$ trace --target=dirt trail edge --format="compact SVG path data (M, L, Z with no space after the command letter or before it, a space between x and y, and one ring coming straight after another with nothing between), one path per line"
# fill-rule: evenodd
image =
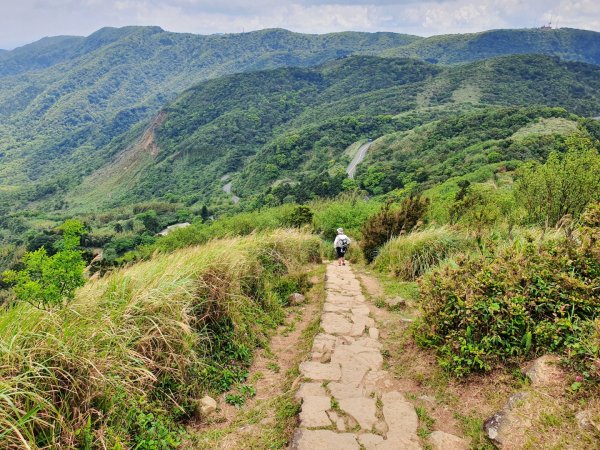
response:
M418 418L414 408L400 392L393 390L392 376L382 369L383 359L380 351L379 332L369 314L369 309L359 283L350 267L331 264L327 266L326 297L321 322L322 332L315 337L310 360L300 364L300 370L303 380L297 393L302 402L299 427L296 431L290 448L294 450L360 450L397 450L421 448L417 434Z

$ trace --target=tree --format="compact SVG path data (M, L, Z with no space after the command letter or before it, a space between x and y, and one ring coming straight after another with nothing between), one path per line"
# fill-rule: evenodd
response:
M369 262L373 261L377 255L379 248L389 240L393 238L409 232L419 223L424 215L429 205L429 199L425 198L411 196L404 199L399 208L392 208L391 202L386 203L380 211L364 223L362 231L363 239L362 245L363 253Z
M528 211L529 221L537 223L543 223L547 226L555 226L561 218L567 215L577 219L589 203L600 198L600 156L589 138L574 134L567 139L567 152L563 154L552 152L545 164L533 163L524 165L518 172L518 178L515 191L517 200Z
M294 208L290 215L289 221L291 226L299 228L305 225L312 223L314 214L312 210L308 206L300 205Z
M6 271L4 275L5 281L13 284L13 290L17 299L29 303L37 308L47 310L64 306L74 298L75 290L84 284L83 270L86 266L79 248L81 236L84 232L84 227L82 223L76 220L68 220L60 228L63 238L55 243L57 252L50 257L44 247L32 252L26 252L23 258L24 269L17 271Z
M149 210L145 212L137 215L136 218L140 220L144 224L145 230L151 233L158 233L161 229L161 225L158 218L157 214L155 210Z
M210 215L210 213L206 205L203 205L201 209L200 215L202 219L203 222L205 222L209 219Z

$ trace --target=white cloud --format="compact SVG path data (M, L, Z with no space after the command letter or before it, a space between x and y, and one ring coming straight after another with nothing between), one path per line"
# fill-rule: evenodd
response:
M553 18L553 22L563 26L600 30L600 2L594 0L502 0L360 0L89 0L3 0L0 9L0 48L8 48L38 39L46 35L72 34L86 35L104 26L145 25L158 25L170 31L203 33L247 31L270 27L281 27L301 32L318 33L347 30L392 31L426 35L478 31L494 28L539 26Z

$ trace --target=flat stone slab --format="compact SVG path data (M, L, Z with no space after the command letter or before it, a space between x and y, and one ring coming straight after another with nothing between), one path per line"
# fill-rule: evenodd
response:
M370 327L369 330L369 337L372 339L377 340L379 337L379 331L378 329L374 327Z
M382 392L388 390L393 384L389 373L381 370L371 370L365 377L363 381L364 391L367 396L373 393Z
M434 450L469 450L469 444L463 439L451 434L440 431L433 431L429 437L429 441L433 449Z
M380 443L376 445L376 450L421 450L422 448L418 441L418 438L415 436L411 438L401 434L388 434L386 439ZM446 449L449 450L455 450L453 449Z
M313 342L312 351L314 352L318 352L331 351L335 345L336 341L336 337L328 334L320 333L315 338Z
M362 387L353 384L336 382L331 382L333 383L329 383L328 387L333 397L337 399L338 401L342 399L361 397L365 397L366 396Z
M296 399L301 399L310 396L327 396L327 392L320 382L305 382L307 383L302 383L295 395Z
M331 400L329 396L307 396L303 398L302 408L300 414L300 418L301 426L309 428L312 427L327 427L331 425L331 422L326 412L331 406Z
M339 364L335 363L324 363L309 361L305 361L300 364L300 372L305 377L317 381L337 381L341 379L341 369Z
M381 349L382 345L379 341L372 338L370 337L364 336L357 339L356 342L360 345L364 347L374 348L377 349Z
M384 440L383 437L375 434L368 433L366 434L362 434L358 436L359 443L367 450L377 450L377 445L383 443Z
M370 431L378 420L376 416L376 402L374 398L357 397L353 398L345 398L339 400L339 407L345 412L356 420L362 429Z
M339 334L346 335L350 333L352 329L353 324L347 319L342 315L337 313L324 313L321 320L321 326L326 333L331 334Z
M338 433L328 430L314 430L298 429L295 434L290 450L360 450L360 447L354 435L350 433Z
M382 394L383 410L384 418L389 427L389 434L396 434L409 437L416 437L418 425L418 418L413 406L405 400L401 393L395 391Z

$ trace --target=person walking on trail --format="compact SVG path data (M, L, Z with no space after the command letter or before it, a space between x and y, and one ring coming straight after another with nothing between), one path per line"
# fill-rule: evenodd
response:
M351 242L349 238L344 233L343 228L337 228L337 235L334 241L333 245L335 249L338 260L338 265L345 265L345 255Z

